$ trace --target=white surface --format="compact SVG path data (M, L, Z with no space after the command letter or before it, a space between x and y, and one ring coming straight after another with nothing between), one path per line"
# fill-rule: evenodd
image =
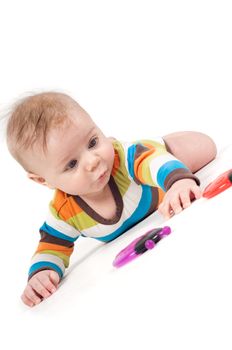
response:
M232 22L231 1L167 1L138 1L120 0L116 1L64 0L17 1L9 0L0 4L0 37L1 41L0 72L1 110L24 92L39 89L54 89L70 92L92 116L107 134L126 140L162 135L179 130L197 130L210 134L216 141L219 148L231 144L231 129L228 125L232 114L231 96L232 92L232 48L231 44ZM120 349L124 348L169 349L231 349L231 268L232 264L231 245L231 189L209 201L202 199L168 222L173 230L172 235L161 242L156 248L120 270L114 270L111 264L116 253L150 226L163 224L162 219L154 215L115 241L107 245L84 239L77 245L68 274L55 295L34 309L28 309L21 304L19 297L24 287L30 257L37 244L38 230L45 217L51 195L49 191L27 180L23 172L10 158L1 142L0 153L1 165L0 200L1 224L1 255L2 259L1 280L1 337L5 349L13 349L15 340L19 348L39 349L43 348ZM231 147L226 149L219 159L201 172L202 185L231 167Z

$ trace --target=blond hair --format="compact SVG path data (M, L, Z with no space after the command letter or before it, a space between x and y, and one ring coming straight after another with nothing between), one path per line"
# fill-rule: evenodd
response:
M17 102L9 116L6 133L8 149L14 158L26 169L26 163L23 156L25 151L31 149L35 146L39 146L46 153L47 141L50 130L54 128L58 128L69 121L68 114L69 106L76 105L80 107L76 101L66 94L54 92L44 92L27 97Z

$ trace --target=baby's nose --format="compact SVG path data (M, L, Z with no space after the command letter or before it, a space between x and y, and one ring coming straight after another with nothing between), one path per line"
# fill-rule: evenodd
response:
M88 155L87 159L86 160L86 169L87 171L91 171L95 170L98 166L100 162L100 158L97 156L92 155Z

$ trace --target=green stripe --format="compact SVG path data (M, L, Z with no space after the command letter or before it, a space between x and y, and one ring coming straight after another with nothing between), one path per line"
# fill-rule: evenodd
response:
M68 219L67 222L71 225L78 228L78 230L82 231L83 230L90 228L96 225L97 224L95 220L91 218L88 214L83 211L80 212L80 213Z
M59 220L60 218L58 215L58 214L57 210L53 207L53 202L52 200L49 204L49 207L50 211L55 218Z
M118 187L120 193L122 197L124 196L130 185L131 181L129 177L128 178L128 173L127 169L125 165L125 152L123 147L119 142L115 142L114 145L114 147L118 153L120 162L119 167L116 172L114 178L115 181Z
M69 265L69 263L70 257L60 252L59 252L52 250L44 250L41 252L38 253L41 254L49 254L57 256L63 260L65 267L68 267Z

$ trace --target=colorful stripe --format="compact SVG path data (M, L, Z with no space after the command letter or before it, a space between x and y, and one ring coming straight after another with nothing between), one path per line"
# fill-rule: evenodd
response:
M59 276L62 277L64 273L65 269L65 264L64 266L63 260L56 256L52 254L47 254L41 253L43 254L38 254L34 255L32 259L32 263L29 272L29 276L32 276L37 270L46 269L52 269L58 272Z
M183 165L184 164L177 160L167 161L164 165L163 164L160 168L157 174L157 182L160 187L165 191L166 190L164 185L165 181L165 180L170 173L177 169L187 169L187 167Z
M74 238L64 234L61 232L55 229L51 226L49 226L45 221L44 223L40 229L40 230L49 234L55 237L59 238L73 242L78 238L76 237L74 237Z

